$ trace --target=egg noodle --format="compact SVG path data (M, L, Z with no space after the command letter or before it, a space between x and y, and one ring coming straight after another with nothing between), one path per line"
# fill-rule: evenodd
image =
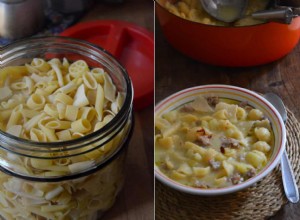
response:
M90 69L85 61L79 60L71 63L66 59L60 60L55 58L48 61L38 58L34 58L31 63L20 66L9 66L0 70L0 129L16 137L37 142L58 142L76 139L98 130L111 121L121 108L124 102L125 94L117 91L115 84L109 75L101 68ZM111 207L123 183L123 166L124 156L120 156L104 168L88 176L71 180L51 183L28 181L0 172L0 215L6 220L45 220L92 219L98 210L104 211ZM1 150L1 158L8 158L10 170L24 175L42 177L58 177L82 172L93 167L117 148L127 133L125 127L114 138L101 147L85 153L85 146L82 150L83 154L68 157L68 152L42 153L42 156L65 156L59 159L42 159L25 157Z

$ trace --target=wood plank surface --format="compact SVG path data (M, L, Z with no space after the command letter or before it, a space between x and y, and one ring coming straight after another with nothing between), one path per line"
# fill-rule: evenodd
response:
M156 25L156 102L179 90L192 86L199 85L217 83L235 85L251 89L261 93L268 92L274 92L281 96L289 109L294 113L298 120L300 120L300 97L298 91L300 87L300 46L298 45L293 52L282 59L273 63L257 67L245 68L223 68L206 65L190 59L184 56L168 45L160 30L158 23ZM136 125L133 137L129 149L126 167L127 177L124 187L113 208L106 213L102 219L106 220L110 219L117 220L146 220L154 219L153 188L153 105L144 110L136 113L135 112ZM118 19L132 22L147 28L149 30L154 30L153 17L153 2L149 0L125 0L124 3L115 5L99 3L89 12L83 17L82 21L98 19ZM278 220L282 219L295 220L300 218L300 204L288 204L275 215L271 220Z
M102 219L107 220L149 220L154 219L153 176L153 156L151 156L147 153L149 149L153 149L153 134L151 135L152 141L148 141L149 136L153 133L153 119L151 119L151 122L145 126L143 122L145 118L143 117L146 113L147 116L153 114L153 107L150 107L142 112L135 113L135 127L132 139L129 146L126 165L126 179L124 187L113 208L106 213Z
M150 220L154 219L154 200L153 155L153 105L152 105L141 111L135 112L135 126L133 136L129 146L126 164L126 180L123 189L118 197L114 206L108 211L104 215L101 219L106 220ZM113 4L103 3L100 1L90 10L87 13L80 21L87 21L101 19L120 20L134 23L147 29L153 32L154 25L153 2L148 0L126 0L122 3L118 4Z
M227 84L247 88L262 93L273 92L281 96L285 104L295 115L298 120L300 120L300 44L289 54L285 57L275 62L268 64L255 67L243 68L226 68L207 65L189 58L185 56L170 46L163 35L158 22L156 21L155 31L156 65L156 84L155 97L157 102L173 93L186 88L199 85L212 84ZM275 216L270 218L272 220L300 220L300 203L296 204L289 203L280 210Z

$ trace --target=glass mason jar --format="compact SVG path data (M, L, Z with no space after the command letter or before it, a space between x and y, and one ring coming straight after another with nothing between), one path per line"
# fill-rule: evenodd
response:
M66 58L71 61L84 60L91 67L101 67L109 74L119 92L123 92L125 96L123 104L118 113L105 126L98 130L79 138L68 141L52 142L36 142L11 135L0 130L0 215L6 220L24 219L29 220L59 219L63 220L76 219L94 219L112 206L124 180L124 165L126 150L133 128L132 113L133 90L131 81L125 69L107 52L89 43L69 38L59 37L43 37L41 38L33 38L17 42L2 48L2 59L1 68L22 65L29 62L34 58L42 58L46 60L57 58L61 59ZM6 74L15 74L14 72L2 73L0 77L0 85L5 80Z

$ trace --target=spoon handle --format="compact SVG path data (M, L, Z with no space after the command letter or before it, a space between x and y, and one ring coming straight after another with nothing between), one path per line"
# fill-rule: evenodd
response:
M269 10L259 11L252 14L251 16L256 19L265 19L269 21L274 21L290 24L295 16L292 9L287 7L286 8L282 8Z
M293 203L297 203L299 200L299 195L298 188L296 184L295 178L292 172L292 170L286 151L284 151L283 156L282 154L281 161L282 177L284 189L286 195L289 201Z

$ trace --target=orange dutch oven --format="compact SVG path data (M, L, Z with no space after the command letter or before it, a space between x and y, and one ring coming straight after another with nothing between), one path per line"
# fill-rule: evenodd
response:
M300 35L300 17L294 18L292 23L288 25L272 22L250 26L234 27L227 27L208 25L186 20L171 13L156 1L156 13L164 34L167 39L172 46L186 55L194 59L210 64L222 66L230 66L234 67L243 66L253 66L268 63L276 60L288 54L298 43ZM163 4L169 0L160 0Z

